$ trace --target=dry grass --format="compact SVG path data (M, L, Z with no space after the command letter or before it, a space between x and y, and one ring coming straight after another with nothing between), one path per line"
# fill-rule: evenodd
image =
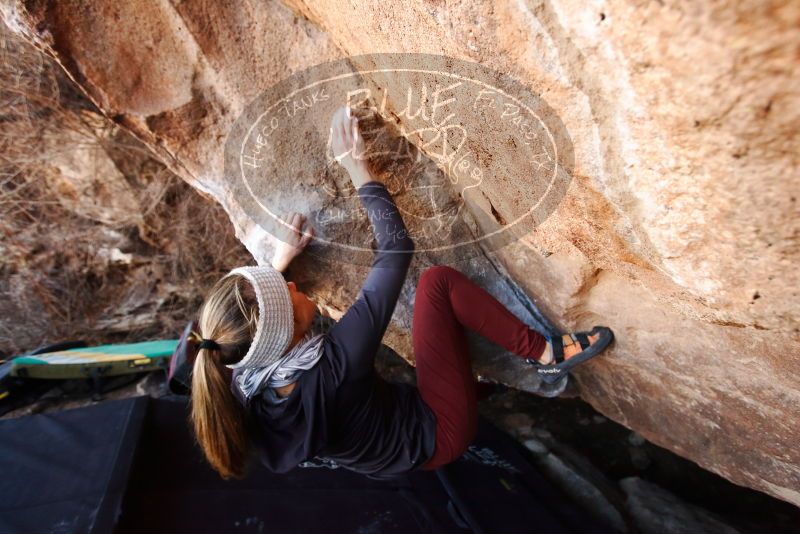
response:
M141 143L102 116L49 59L14 36L0 22L0 351L13 355L60 340L83 339L92 343L136 341L176 336L198 307L212 282L231 267L252 261L249 255L234 236L230 221L218 205L202 197L159 163Z

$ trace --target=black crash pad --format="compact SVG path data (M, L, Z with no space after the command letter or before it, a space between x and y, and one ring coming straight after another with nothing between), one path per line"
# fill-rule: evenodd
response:
M162 532L326 532L346 533L481 532L607 532L543 478L526 460L517 442L482 418L476 439L464 457L434 472L416 471L392 481L374 480L312 458L285 476L275 474L258 465L245 481L224 481L208 466L194 441L188 425L189 408L186 397L171 396L164 399L138 398L110 401L88 407L0 422L0 476L3 499L0 503L0 532L117 532L121 533Z

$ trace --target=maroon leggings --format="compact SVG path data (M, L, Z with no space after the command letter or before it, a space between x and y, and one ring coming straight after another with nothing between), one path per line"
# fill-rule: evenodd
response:
M413 313L412 340L416 366L417 385L422 398L437 416L435 451L431 459L420 467L425 470L435 469L460 457L475 437L478 417L477 411L476 382L472 371L464 328L469 329L523 358L539 358L547 342L543 336L523 323L498 301L456 269L442 264L427 268L422 274L417 287Z

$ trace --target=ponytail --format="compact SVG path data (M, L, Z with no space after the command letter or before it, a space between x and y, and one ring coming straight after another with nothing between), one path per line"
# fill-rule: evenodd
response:
M252 289L242 277L230 276L222 279L213 287L200 312L199 329L203 338L212 340L219 345L220 349L204 348L199 350L193 366L191 389L191 420L196 439L210 464L224 479L243 478L247 472L252 445L248 431L248 414L230 390L231 372L225 365L233 363L231 354L240 359L247 351L255 331L258 309Z

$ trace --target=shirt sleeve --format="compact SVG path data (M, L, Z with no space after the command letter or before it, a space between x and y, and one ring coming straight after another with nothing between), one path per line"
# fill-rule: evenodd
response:
M335 325L329 330L328 335L337 357L334 366L340 366L341 381L361 379L374 371L374 358L394 310L413 256L414 244L408 233L398 209L384 185L376 181L371 181L358 188L358 194L370 220L377 245L376 253L369 272L355 302Z

